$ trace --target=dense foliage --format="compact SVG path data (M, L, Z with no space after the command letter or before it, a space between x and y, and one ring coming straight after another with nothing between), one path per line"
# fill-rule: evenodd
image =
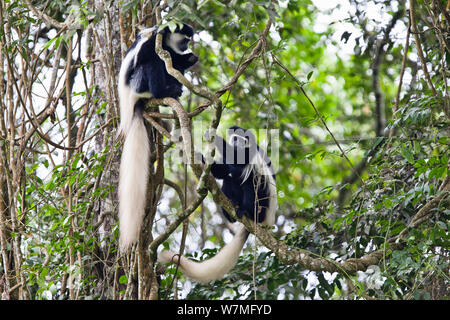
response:
M117 184L121 142L115 135L118 122L117 76L122 56L134 38L138 27L155 25L160 1L53 1L4 1L0 5L0 182L0 290L3 299L175 299L449 299L449 200L450 108L448 86L450 55L450 8L446 1L331 1L223 1L163 1L161 14L166 24L182 21L192 24L197 32L192 48L201 61L188 75L189 80L213 92L226 86L260 42L263 46L233 85L220 97L223 107L219 129L220 133L234 124L253 129L278 129L280 148L273 155L277 164L278 218L272 235L291 250L302 249L312 257L340 264L333 273L324 267L312 270L307 263L288 263L256 237L251 235L235 269L222 280L206 285L193 283L174 267L156 267L149 246L196 198L198 178L191 168L175 163L168 154L154 164L152 200L144 242L125 255L118 252ZM231 235L218 212L219 204L209 195L160 247L182 248L187 255L198 260L213 256ZM205 99L186 89L181 103L189 113L205 103ZM212 104L192 119L207 129L215 115ZM150 138L164 143L169 151L175 148L155 129ZM364 262L350 272L340 267L353 261ZM171 114L164 106L155 111ZM270 21L270 31L264 36L263 31ZM374 261L369 254L380 253ZM181 124L169 120L174 128Z

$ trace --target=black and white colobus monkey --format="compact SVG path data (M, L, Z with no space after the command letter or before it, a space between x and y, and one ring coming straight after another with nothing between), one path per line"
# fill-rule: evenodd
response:
M222 156L221 161L212 163L211 172L215 178L223 180L222 191L237 208L236 215L240 218L245 216L254 221L270 226L274 224L277 207L277 200L275 176L271 162L264 151L257 145L255 136L248 130L235 126L228 131L229 144L219 136L215 136L215 144ZM249 234L242 224L231 242L225 246L212 258L199 263L190 260L184 257L180 257L173 251L162 251L157 259L161 262L166 263L171 262L180 264L180 268L184 274L193 279L205 283L220 279L233 268L246 241ZM234 222L228 213L222 208L223 213L228 220Z
M155 51L155 44L157 28L148 28L141 31L136 40L128 50L122 62L119 74L119 82L118 87L120 107L120 124L119 131L125 138L121 160L118 191L119 201L120 245L122 250L126 250L130 245L138 240L140 230L143 220L146 202L146 193L148 178L150 151L149 141L143 117L143 113L145 106L145 99L170 97L177 98L182 95L182 84L168 74L164 64ZM197 62L198 57L192 53L184 53L188 48L188 44L193 35L193 29L185 24L182 28L178 27L173 34L166 28L162 30L162 47L170 53L173 66L182 73Z

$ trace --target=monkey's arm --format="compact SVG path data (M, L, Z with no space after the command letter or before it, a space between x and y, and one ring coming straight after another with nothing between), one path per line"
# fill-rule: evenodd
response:
M255 206L258 211L257 207L258 207L255 202L255 191L253 185L247 181L242 185L241 184L242 198L242 202L241 206L238 207L236 211L236 215L240 218L245 215L253 220L255 212Z
M215 178L220 179L224 179L229 173L229 166L225 164L214 161L211 165L211 173ZM195 159L196 163L200 163L200 161L203 165L207 163L206 162L204 157L201 153L197 152L195 154Z
M194 65L198 61L198 57L194 54L192 53L188 53L183 55L178 55L174 58L172 58L173 67L178 70L180 70L183 74L186 69L187 69Z
M211 167L211 172L216 179L222 179L230 173L231 173L231 168L230 164L232 163L233 158L227 161L227 154L232 157L233 157L233 147L226 142L222 137L216 135L214 141L216 149L221 156L220 162L214 162Z

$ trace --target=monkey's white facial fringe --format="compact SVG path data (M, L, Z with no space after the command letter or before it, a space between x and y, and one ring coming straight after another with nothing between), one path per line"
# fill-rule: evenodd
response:
M137 241L144 216L146 201L146 192L149 172L148 171L150 150L149 149L149 141L143 119L140 117L134 117L125 138L120 166L119 188L118 192L119 198L120 243L121 250L127 250L130 245Z
M172 49L175 53L180 54L184 54L188 52L187 50L185 51L181 51L178 47L178 45L182 40L190 38L185 35L180 33L171 33L166 39L166 45Z
M248 140L243 136L236 134L231 134L229 138L229 144L231 145L235 145L240 148L244 148L248 147ZM238 139L237 140L235 144L234 139Z

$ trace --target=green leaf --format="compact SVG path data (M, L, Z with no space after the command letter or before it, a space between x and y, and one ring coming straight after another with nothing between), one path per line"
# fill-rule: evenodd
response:
M401 152L402 156L411 164L414 164L414 157L413 153L409 147L405 146L403 148L402 146Z
M126 275L123 275L119 277L119 283L122 284L126 284L128 283L128 279Z

